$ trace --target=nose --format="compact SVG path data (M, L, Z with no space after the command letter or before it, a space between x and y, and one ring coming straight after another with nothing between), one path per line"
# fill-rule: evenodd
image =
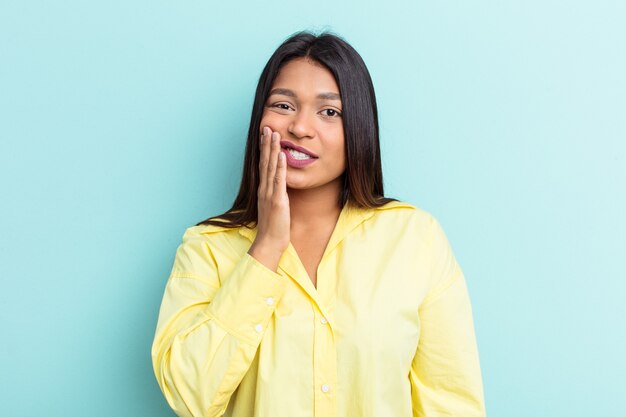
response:
M313 124L310 119L310 115L302 111L298 111L293 117L289 125L288 131L298 138L314 137L314 129Z

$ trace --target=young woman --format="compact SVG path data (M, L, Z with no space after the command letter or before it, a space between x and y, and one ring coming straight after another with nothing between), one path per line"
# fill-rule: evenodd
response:
M470 303L463 274L439 223L431 214L411 204L384 197L376 101L370 75L359 54L341 38L328 32L317 36L303 31L288 38L274 53L262 72L256 92L246 147L241 186L231 210L186 229L165 290L152 349L153 369L168 404L181 416L284 417L339 417L484 416L483 390Z

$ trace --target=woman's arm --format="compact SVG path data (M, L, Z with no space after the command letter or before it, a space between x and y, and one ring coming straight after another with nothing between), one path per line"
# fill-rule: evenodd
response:
M421 327L419 344L413 360L409 377L412 391L413 413L415 417L457 416L470 417L485 417L483 388L477 346L475 338L471 305L463 272L457 263L445 234L437 220L433 218L431 224L431 238L433 285L431 290L419 309Z
M219 416L223 414L233 393L250 367L271 316L286 287L285 278L266 267L247 253L235 265L228 277L219 277L216 262L204 238L190 227L185 234L177 251L171 275L166 286L152 348L153 367L159 386L172 409L180 416Z

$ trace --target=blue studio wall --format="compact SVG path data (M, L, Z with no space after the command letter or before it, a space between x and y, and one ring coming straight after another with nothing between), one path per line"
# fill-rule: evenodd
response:
M172 416L151 372L150 349L161 297L184 228L228 208L237 190L254 89L263 66L278 44L295 31L329 29L345 37L360 52L370 70L378 97L386 193L429 210L442 222L468 280L482 364L488 416L604 417L623 416L626 333L626 160L626 3L618 1L479 1L313 2L241 1L221 2L83 1L43 2L7 0L0 3L0 251L1 272L0 415L10 417L55 416Z

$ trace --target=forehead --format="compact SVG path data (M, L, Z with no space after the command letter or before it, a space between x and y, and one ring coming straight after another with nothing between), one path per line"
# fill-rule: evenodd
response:
M299 96L304 95L313 95L322 92L330 92L339 93L339 88L332 73L325 67L319 64L303 58L299 58L288 62L281 68L274 81L271 89L280 88L286 88L291 90Z

